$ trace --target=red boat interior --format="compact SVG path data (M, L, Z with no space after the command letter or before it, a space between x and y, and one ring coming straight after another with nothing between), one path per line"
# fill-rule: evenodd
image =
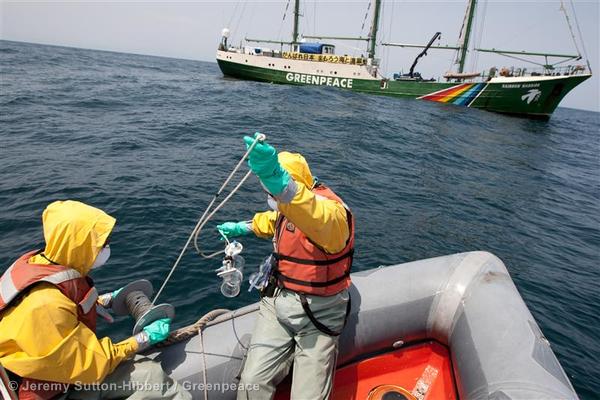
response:
M335 375L333 392L330 399L337 400L365 399L370 400L454 400L458 398L448 349L437 342L430 341L413 345L409 345L400 349L378 355L338 368ZM290 396L290 377L279 385L275 400L287 400Z

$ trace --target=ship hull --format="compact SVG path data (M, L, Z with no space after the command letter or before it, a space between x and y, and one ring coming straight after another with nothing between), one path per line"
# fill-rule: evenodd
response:
M496 112L528 117L545 119L549 118L566 94L592 75L584 74L561 76L503 77L493 78L486 82L461 83L426 81L398 81L372 78L364 79L347 74L333 75L318 74L301 67L305 65L326 64L326 68L316 70L327 72L336 66L335 64L317 63L306 61L300 62L300 67L284 70L254 65L256 58L268 59L272 57L244 56L244 63L223 59L217 55L217 62L224 75L241 79L281 84L328 86L363 93L424 100L481 109Z

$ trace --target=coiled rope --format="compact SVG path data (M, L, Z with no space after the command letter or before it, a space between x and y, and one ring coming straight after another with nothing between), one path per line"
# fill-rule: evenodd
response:
M146 294L141 291L133 291L127 295L125 302L130 315L132 316L135 321L138 321L146 312L152 308L152 305Z
M204 399L208 400L208 387L206 354L204 344L203 332L205 328L213 323L220 323L230 320L233 322L237 317L249 314L258 311L258 306L257 304L233 311L225 309L216 309L207 313L195 323L186 327L177 330L170 333L169 337L164 341L155 345L156 348L163 348L189 339L197 335L200 335L200 342L202 357L202 365L204 388ZM243 343L239 342L245 351L249 349Z
M171 332L169 336L165 341L159 343L154 347L162 348L187 340L195 336L211 322L218 317L231 312L229 309L216 309L207 313L203 316L195 323Z
M169 337L164 341L157 344L156 347L161 348L184 341L193 337L193 336L200 335L202 359L203 365L202 369L203 373L204 389L204 396L205 400L208 400L207 382L208 382L206 369L207 371L206 355L204 347L203 332L204 328L211 322L220 316L230 313L232 311L225 309L216 309L209 312L202 317L195 323L186 327L177 330L170 333Z

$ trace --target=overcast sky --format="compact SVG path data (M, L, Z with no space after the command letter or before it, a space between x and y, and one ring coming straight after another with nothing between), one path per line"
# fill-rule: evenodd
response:
M232 31L231 42L237 44L245 37L290 40L293 0L283 18L288 1L190 1L186 2L144 1L113 1L109 2L87 1L0 1L0 39L69 46L209 61L213 63L222 28L227 27ZM479 2L473 40L479 47L567 54L577 54L559 0L512 1L490 0ZM456 45L466 5L466 0L414 1L384 1L379 36L384 41L426 44L436 31L442 32L441 44ZM302 2L300 32L307 35L313 34L347 36L367 35L369 26L369 19L361 31L369 0ZM576 20L571 7L573 3L592 68L600 72L600 0L564 0L575 34L578 35ZM600 111L600 81L597 74L569 94L560 106ZM385 73L407 72L418 50L380 47L378 53ZM425 77L437 77L450 70L453 53L447 50L429 51L428 56L420 60L417 70ZM500 56L481 53L477 58L472 54L465 69L483 70L493 66L526 66L531 69L536 66ZM354 54L365 53L365 44L361 42L337 42L337 53ZM578 43L580 51L584 51L582 44Z

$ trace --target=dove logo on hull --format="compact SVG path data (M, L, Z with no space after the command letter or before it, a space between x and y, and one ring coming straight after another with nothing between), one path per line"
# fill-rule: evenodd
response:
M525 95L521 96L521 100L526 101L528 105L535 101L539 100L540 97L542 93L540 90L536 89L530 89Z

